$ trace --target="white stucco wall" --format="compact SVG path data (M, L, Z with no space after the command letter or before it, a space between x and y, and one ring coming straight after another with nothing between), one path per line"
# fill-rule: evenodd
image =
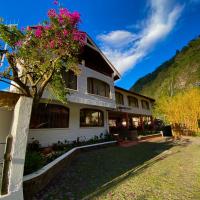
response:
M69 128L61 128L41 129L30 129L29 133L28 140L30 143L33 139L39 140L39 141L42 146L49 146L53 144L51 143L56 143L60 141L64 142L64 140L71 141L76 140L78 136L79 138L80 136L80 140L85 138L86 140L91 138L102 133L106 133L108 129L108 125L107 112L105 108L90 106L79 104L70 103L66 106L70 109L69 124ZM80 109L83 108L91 108L98 109L104 112L104 127L80 127Z
M120 90L116 89L116 92L118 92L122 94L124 99L124 105L117 105L117 107L126 107L126 109L119 109L119 111L130 113L142 115L152 115L151 109L152 111L152 105L151 101L147 98L142 97L138 95L139 96ZM138 108L132 107L129 106L128 101L128 96L132 96L137 98L138 100L139 106ZM142 104L141 101L144 100L148 102L149 104L150 109L149 110L147 109L142 108Z
M113 77L110 77L86 67L83 65L79 65L79 66L81 70L81 74L78 76L77 81L77 91L75 90L70 90L71 94L67 97L69 102L76 103L86 104L90 105L99 106L110 108L115 108L116 106L115 101L115 97L114 82ZM109 84L110 86L110 98L100 96L87 93L87 79L88 77L92 77L103 81ZM43 96L43 98L52 98L48 92L46 91Z
M24 167L25 157L27 142L27 138L29 130L29 123L31 114L32 104L32 99L30 98L24 97L20 97L20 98L15 106L14 111L10 113L8 113L4 110L1 109L0 116L1 116L0 120L1 124L1 128L4 127L4 130L9 130L8 135L13 138L12 141L11 158L9 170L8 175L9 182L8 187L8 193L9 194L1 196L0 194L0 199L11 200L23 200L23 189L22 191L23 177ZM3 125L2 122L7 122L7 123ZM5 119L3 117L7 116ZM5 136L5 134L3 138L4 140ZM2 113L4 114L6 115L2 115Z
M11 123L12 121L13 111L10 111L3 108L0 108L0 143L4 143L6 142L6 138L7 136L10 132ZM5 145L1 144L0 145L0 161L2 160L4 152Z

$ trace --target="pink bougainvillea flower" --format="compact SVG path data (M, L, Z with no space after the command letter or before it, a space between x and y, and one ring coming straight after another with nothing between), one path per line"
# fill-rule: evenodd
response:
M72 13L71 16L71 20L73 24L75 24L79 22L80 20L80 16L79 12L76 11Z
M49 46L51 47L49 48L54 48L55 46L55 42L53 41L51 41Z
M42 32L41 28L37 28L35 32L35 37L40 38L42 36Z
M59 15L58 18L59 23L62 24L64 23L64 21L63 17Z
M55 10L54 9L50 9L48 12L48 17L53 18L57 16L55 15L57 15Z
M49 25L47 25L43 28L46 30L50 30L51 28L51 26Z
M70 17L70 12L65 8L61 8L59 11L60 16L65 17Z
M62 39L60 37L59 40L57 42L58 46L62 47L63 45Z
M22 45L22 41L18 41L18 43L17 41L15 45L18 47L21 47Z
M63 35L66 36L68 35L68 32L65 28L63 31Z
M81 32L77 30L73 30L72 34L73 38L74 39L72 40L79 41L81 45L84 45L85 44L86 34L83 32Z

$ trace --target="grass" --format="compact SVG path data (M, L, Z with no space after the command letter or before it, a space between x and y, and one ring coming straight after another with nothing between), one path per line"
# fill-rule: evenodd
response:
M107 199L120 200L124 199L129 200L135 199L140 200L160 200L167 199L171 200L180 199L190 199L195 200L200 199L200 138L189 138L191 139L175 143L171 141L150 142L143 143L139 145L127 148L117 147L111 147L87 152L83 153L75 159L70 167L63 172L44 190L35 197L35 199L60 199L64 200L77 199L77 200L84 199L107 200Z

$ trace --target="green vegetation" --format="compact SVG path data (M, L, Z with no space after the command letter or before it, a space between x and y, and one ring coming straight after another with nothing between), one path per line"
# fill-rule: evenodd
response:
M62 102L66 103L66 95L68 92L67 88L63 87L65 84L62 75L64 71L72 70L77 76L80 72L78 65L78 58L81 49L84 45L86 36L82 31L79 31L80 15L78 12L70 13L66 8L59 8L59 10L51 9L48 12L48 20L33 27L29 26L23 31L14 26L9 26L0 19L0 44L6 43L8 46L8 50L3 50L3 47L0 47L0 55L5 54L9 66L5 66L0 73L0 81L11 85L14 87L24 95L33 98L35 106L39 103L45 89L48 89L52 95Z
M57 199L63 200L70 199L79 199L124 200L122 199L131 200L138 199L143 200L163 200L167 199L171 200L178 199L188 200L186 199L199 200L200 198L200 153L199 148L200 142L200 138L190 138L190 141L186 139L178 142L166 141L144 143L131 147L126 148L118 147L111 147L87 152L83 153L72 162L71 166L61 173L45 190L40 192L34 199L46 199L50 200Z
M200 80L200 37L193 40L179 52L177 51L175 56L161 65L153 72L147 75L140 79L132 86L131 90L157 99L161 96L171 96L184 89L192 87L199 84Z
M39 169L44 165L45 161L44 157L41 153L37 152L29 152L29 150L26 154L25 163L24 170L24 174L26 174L24 175L29 174Z
M38 140L34 140L34 137L32 142L28 144L27 149L25 160L24 173L24 175L27 175L31 173L35 172L56 159L62 155L75 147L77 147L87 145L96 144L104 142L112 141L114 140L112 136L107 133L103 134L103 133L99 135L101 136L95 136L92 138L88 140L81 140L81 142L79 137L78 136L77 140L70 142L66 140L62 142L60 141L59 141L51 146L45 148L41 148L41 146Z
M200 89L198 88L192 88L194 89L189 89L179 93L171 97L167 96L162 97L157 100L153 110L155 118L160 118L167 123L171 124L173 129L175 130L172 132L178 136L183 134L184 130L188 132L186 134L193 135L197 135L200 131L199 121L200 117Z

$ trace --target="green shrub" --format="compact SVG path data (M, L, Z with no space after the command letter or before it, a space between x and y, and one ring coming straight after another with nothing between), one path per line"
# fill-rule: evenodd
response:
M45 157L40 154L41 153L37 152L32 151L34 152L27 151L26 153L25 162L24 171L24 175L26 175L36 171L42 167L44 166L45 162Z

